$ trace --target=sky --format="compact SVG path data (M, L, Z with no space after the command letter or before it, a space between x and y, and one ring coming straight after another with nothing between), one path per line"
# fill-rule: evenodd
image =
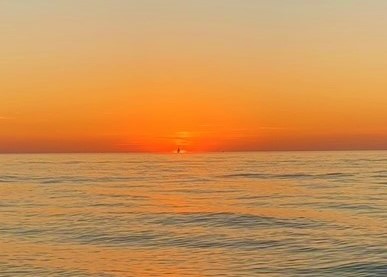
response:
M188 152L219 151L387 149L387 1L281 0L103 0L1 0L0 6L0 152L171 152L179 147Z

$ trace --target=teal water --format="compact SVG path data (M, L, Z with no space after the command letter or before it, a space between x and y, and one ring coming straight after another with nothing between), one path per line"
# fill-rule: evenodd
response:
M118 154L0 155L0 276L268 276L387 276L387 151L365 151L361 152L276 152L166 155Z

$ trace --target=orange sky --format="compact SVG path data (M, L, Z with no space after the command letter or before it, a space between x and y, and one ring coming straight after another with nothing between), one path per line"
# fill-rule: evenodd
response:
M301 0L293 1L173 0L101 1L4 0L0 2L0 152L121 152L132 151L171 152L179 145L190 151L376 149L387 149L387 30L387 1L315 1Z

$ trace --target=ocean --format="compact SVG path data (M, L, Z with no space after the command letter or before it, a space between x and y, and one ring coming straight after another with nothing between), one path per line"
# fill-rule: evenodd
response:
M224 276L387 276L387 151L337 152L266 152L199 154L73 154L0 155L0 276Z

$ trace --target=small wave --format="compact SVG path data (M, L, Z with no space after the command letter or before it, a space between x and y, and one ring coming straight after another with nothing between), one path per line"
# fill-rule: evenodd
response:
M251 251L255 250L268 248L272 249L276 247L283 247L284 242L277 240L267 240L249 237L249 238L232 237L220 234L185 235L162 232L154 232L149 231L145 232L130 233L112 236L113 235L107 233L91 234L85 234L72 238L80 244L86 244L103 245L109 247L115 247L132 246L150 248L180 248L203 249L228 249L232 248L234 249Z
M354 175L353 174L337 172L332 172L334 173L314 174L297 173L291 174L274 174L252 173L242 173L232 174L222 175L219 177L224 178L242 178L263 179L322 179L327 178L325 179L334 178L342 178L351 177Z
M238 174L232 174L222 175L219 177L224 178L256 178L260 179L269 178L270 175L266 174L252 173L240 173Z
M91 274L87 270L73 269L66 269L55 267L56 268L48 267L43 267L35 265L30 264L26 264L22 265L16 264L11 261L4 263L0 262L0 267L2 275L0 276L58 276L69 277L73 276L84 277L89 277L96 276ZM107 277L109 275L102 274L101 276Z
M18 176L14 175L4 175L0 176L0 183L11 183L17 180L18 178Z
M366 211L373 211L378 210L378 208L374 206L363 204L343 204L345 203L337 204L330 204L324 203L324 205L320 207L323 208L330 208L342 210L361 211L361 210Z
M197 178L191 177L193 178L181 178L177 180L163 180L163 183L173 183L173 184L177 182L180 183L205 183L210 182L213 180L209 178Z
M30 176L26 175L20 176L12 175L14 176L9 176L3 175L5 176L0 176L0 183L16 183L25 182L37 184L73 184L96 183L110 183L132 181L142 181L146 180L150 178L149 176L124 176L120 177L114 176L93 177L73 176L75 175L69 176L46 176L42 177L38 176Z
M345 274L345 276L360 276L359 273L362 276L386 276L387 268L387 263L369 262L350 262L352 263L347 263L340 265L331 266L319 268L315 268L299 270L296 272L299 274L316 274L314 273L323 274L329 274L329 276L344 276L341 274Z
M370 177L375 178L387 178L387 172L386 174L381 174L373 175Z
M302 228L309 227L320 227L325 224L321 222L317 222L305 219L285 219L270 217L266 217L254 215L246 214L222 213L203 213L195 214L177 215L155 216L148 220L153 224L164 225L176 225L184 227L202 226L205 227L221 227L234 229L239 228L261 228L265 227L271 228L276 226L279 227Z

